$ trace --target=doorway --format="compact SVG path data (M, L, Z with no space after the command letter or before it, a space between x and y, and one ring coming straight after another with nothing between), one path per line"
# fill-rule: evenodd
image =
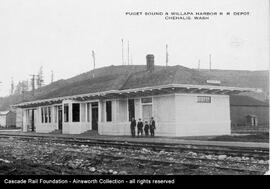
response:
M33 108L31 111L31 131L34 132L35 132L35 111Z
M63 123L62 122L62 106L58 106L58 130L62 130Z
M34 132L36 131L36 127L35 122L36 124L36 118L35 113L36 115L36 109L31 109L27 110L27 115L26 113L27 119L27 131L30 132Z
M92 130L94 130L98 131L98 102L93 102L91 105L92 109L91 107L92 112L91 110L92 114Z
M143 121L148 121L149 123L151 116L152 118L152 105L151 104L149 105L143 105L142 108L142 117Z

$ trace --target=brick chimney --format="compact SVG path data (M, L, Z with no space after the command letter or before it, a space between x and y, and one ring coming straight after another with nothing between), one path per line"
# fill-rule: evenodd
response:
M149 54L146 56L147 70L148 71L153 71L154 69L154 55L153 54Z

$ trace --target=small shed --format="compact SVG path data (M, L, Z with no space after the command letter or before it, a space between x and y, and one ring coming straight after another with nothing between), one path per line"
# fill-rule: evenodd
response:
M0 127L6 127L4 128L11 127L15 127L16 125L16 113L12 111L8 110L9 111L0 111Z

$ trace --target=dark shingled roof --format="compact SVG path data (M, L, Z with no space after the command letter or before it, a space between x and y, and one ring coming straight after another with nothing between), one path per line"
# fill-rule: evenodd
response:
M241 95L231 95L230 98L230 105L235 106L269 106L269 102L267 101L261 101L256 99L249 96Z
M126 80L128 74L120 74L116 75L110 75L92 78L81 81L77 81L73 83L71 83L59 88L44 95L41 95L34 100L36 100L47 99L60 97L78 95L82 94L93 93L112 90L116 90L120 88Z
M181 66L163 67L156 67L154 71L150 72L145 69L123 70L118 72L114 71L117 66L111 67L112 71L111 73L109 68L107 74L108 75L100 75L96 77L88 78L84 75L85 79L69 83L67 83L63 86L43 95L38 95L34 100L48 99L53 98L68 96L106 91L113 90L117 90L147 87L162 85L173 84L205 84L206 78L200 75L198 71L186 68Z
M152 72L146 70L134 73L130 75L126 82L121 89L128 89L144 87L148 87L161 85L172 84L192 84L201 85L206 84L206 78L197 71L195 70L186 68L178 65L178 66L165 67L158 69L156 69Z

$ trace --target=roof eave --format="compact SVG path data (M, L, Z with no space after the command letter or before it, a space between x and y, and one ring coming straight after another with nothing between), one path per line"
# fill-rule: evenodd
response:
M134 93L141 92L143 93L147 91L150 92L154 90L166 90L173 89L171 90L179 89L177 90L183 89L187 90L187 93L198 93L219 94L225 94L223 95L237 94L243 92L263 92L259 89L251 88L227 87L227 86L198 85L182 84L169 84L167 85L163 85L147 87L129 89L119 90L114 90L106 91L95 93L81 94L79 95L67 96L55 98L40 100L33 101L21 103L19 104L13 105L11 106L15 108L18 107L29 106L40 103L50 103L55 104L55 102L57 102L65 100L70 100L83 99L89 97L95 97L99 98L102 97L106 98L106 96L113 95L121 95L130 93Z

